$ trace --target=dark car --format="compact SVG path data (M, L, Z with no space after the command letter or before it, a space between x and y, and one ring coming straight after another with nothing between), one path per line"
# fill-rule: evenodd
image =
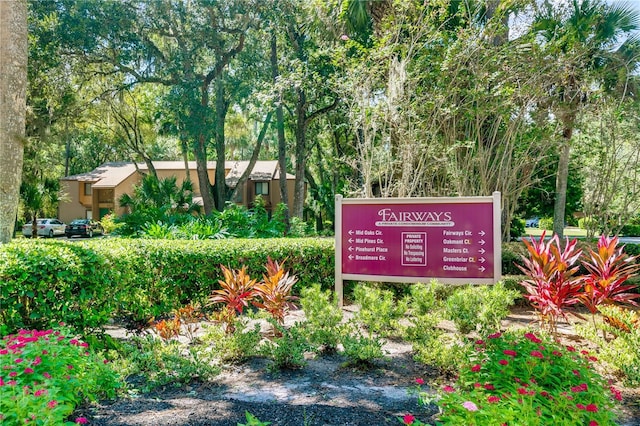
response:
M65 232L66 237L69 238L72 236L77 235L90 238L97 234L103 234L104 232L102 225L98 222L87 219L76 219L66 225Z

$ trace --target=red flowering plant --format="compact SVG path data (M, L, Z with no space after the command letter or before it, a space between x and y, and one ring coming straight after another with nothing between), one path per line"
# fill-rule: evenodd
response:
M55 425L74 424L66 420L78 404L86 400L93 401L103 397L114 397L121 383L106 361L91 350L88 344L75 338L68 329L53 330L21 330L16 334L5 336L0 341L0 424L22 424ZM75 420L76 423L86 423L86 418L80 417Z
M581 250L576 247L577 240L567 241L564 250L560 245L559 239L556 234L549 241L545 241L545 232L537 242L532 236L529 241L523 240L530 257L522 257L524 266L517 265L529 279L521 282L528 294L524 295L539 314L543 327L554 333L556 332L558 316L566 318L566 308L574 305L580 302L580 295L583 285L583 277L575 275L579 268L576 263L581 255Z
M239 270L233 270L221 265L224 280L218 280L221 288L213 291L209 298L209 305L216 304L222 304L224 305L218 315L218 319L225 324L225 330L227 334L232 334L235 330L235 322L237 314L242 314L243 310L255 297L257 293L255 288L256 280L249 277L244 266Z
M268 257L268 260L265 266L267 273L263 275L263 281L256 284L255 289L259 300L252 302L256 307L263 309L270 313L277 324L283 325L285 316L290 309L296 309L292 301L298 298L291 294L292 287L299 279L295 276L290 276L288 271L284 270L284 265L277 262Z
M437 424L450 425L585 425L614 425L614 415L615 400L620 398L620 392L610 386L592 369L592 362L597 360L587 352L578 352L572 347L559 345L546 336L520 330L493 334L484 339L477 340L470 351L468 364L462 368L456 382L443 387L437 402L441 410ZM419 395L422 401L432 400L432 396L425 393Z
M637 273L640 268L640 263L635 263L637 257L630 256L623 252L624 246L618 247L618 237L609 237L602 235L597 244L597 251L589 250L588 260L581 262L588 272L584 280L584 290L579 296L580 301L589 309L595 322L595 315L598 311L598 306L620 303L627 303L638 306L634 299L640 298L640 294L629 292L638 286L631 284L625 284L628 279Z

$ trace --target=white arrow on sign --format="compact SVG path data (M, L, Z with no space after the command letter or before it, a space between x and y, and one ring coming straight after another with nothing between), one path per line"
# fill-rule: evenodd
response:
M484 236L485 234L485 232L484 231L480 231L478 234L481 236Z
M349 235L353 235L353 231L351 230L349 230L348 233Z
M353 251L354 250L352 246L349 246L348 250L351 251Z
M348 256L349 260L352 260L354 256L352 255L350 255Z
M481 257L477 260L479 260L479 262L483 263L487 260L483 257Z
M480 269L479 270L482 272L486 271L484 270L486 269L482 266L478 268Z
M348 240L349 243L352 243L353 241L352 237L351 239L350 237Z
M480 254L484 254L486 251L486 250L482 248L478 250Z
M481 245L484 245L485 243L485 241L481 239L478 243Z

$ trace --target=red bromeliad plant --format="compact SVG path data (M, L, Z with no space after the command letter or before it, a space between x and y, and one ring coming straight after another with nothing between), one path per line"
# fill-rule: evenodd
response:
M585 278L584 292L579 296L581 301L594 316L598 310L598 306L605 304L628 303L637 306L637 304L633 299L640 298L640 294L628 292L637 286L624 283L640 269L640 264L634 263L637 257L629 256L623 252L624 246L618 247L618 237L609 238L603 235L599 240L597 246L597 251L589 250L589 260L581 262L588 272Z
M289 309L294 309L295 305L291 302L298 298L290 294L293 286L298 281L297 277L289 275L289 272L284 270L284 263L280 264L269 257L265 267L267 274L263 276L263 281L255 285L256 292L261 301L254 301L253 304L260 309L264 309L269 312L277 323L281 325L284 324L284 317Z
M545 232L537 242L531 237L530 242L523 240L531 258L523 257L524 267L517 266L530 278L521 282L528 293L526 297L539 314L543 325L555 334L558 316L566 318L566 308L577 304L580 300L579 295L582 289L582 277L576 277L575 273L579 270L579 266L574 266L581 254L581 250L576 247L577 240L567 241L563 251L557 235L545 243Z
M242 314L243 310L256 295L256 280L252 280L246 272L246 266L237 271L231 270L221 265L223 273L225 279L219 281L221 289L213 291L209 299L209 304L221 303L225 305L220 313L219 319L226 324L226 332L231 335L235 330L234 322L237 314Z

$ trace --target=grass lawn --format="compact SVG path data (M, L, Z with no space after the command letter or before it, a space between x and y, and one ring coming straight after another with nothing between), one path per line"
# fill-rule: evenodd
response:
M566 227L564 230L564 235L570 237L581 237L583 238L587 236L587 231L583 229L576 227ZM544 230L539 228L525 228L525 233L524 231L523 237L532 236L537 237L541 236ZM548 237L553 232L548 230L546 234Z

